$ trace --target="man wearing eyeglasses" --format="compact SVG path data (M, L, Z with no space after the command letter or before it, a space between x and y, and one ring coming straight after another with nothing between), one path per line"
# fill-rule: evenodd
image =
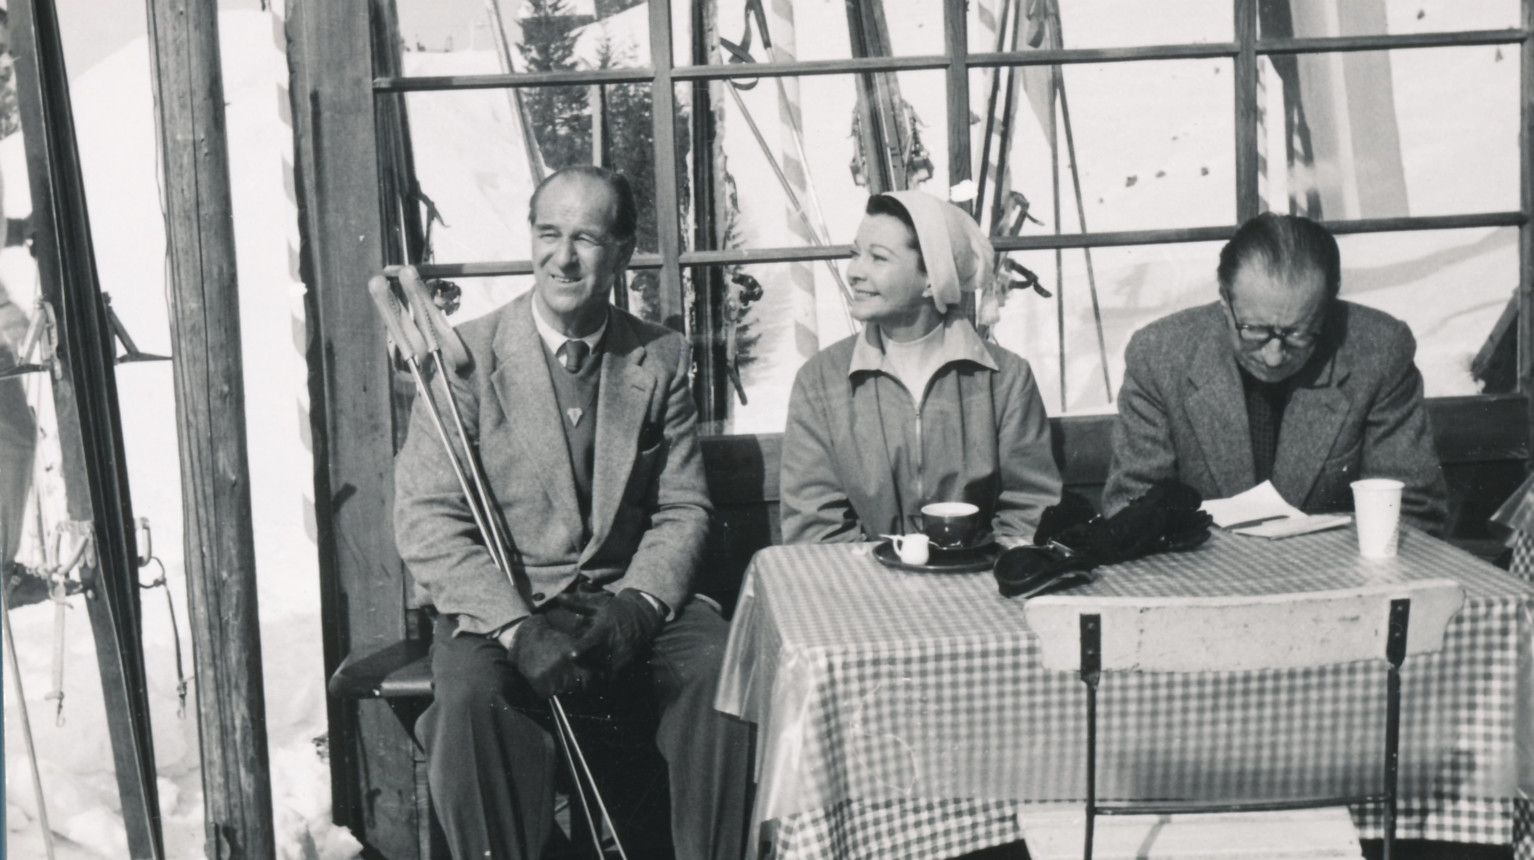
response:
M1309 513L1352 509L1350 482L1365 477L1392 477L1403 481L1402 519L1437 535L1445 529L1446 490L1424 402L1422 379L1414 364L1415 340L1405 324L1385 313L1340 300L1340 259L1336 241L1325 228L1305 218L1265 213L1247 221L1221 251L1218 272L1221 300L1162 318L1134 334L1126 351L1126 377L1120 393L1110 472L1103 499L1104 511L1114 513L1157 481L1175 477L1211 499L1232 496L1270 479L1285 500Z

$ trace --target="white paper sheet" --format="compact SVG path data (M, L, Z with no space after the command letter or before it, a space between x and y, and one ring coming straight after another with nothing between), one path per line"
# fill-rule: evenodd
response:
M1284 500L1269 480L1233 497L1205 501L1201 508L1210 514L1218 526L1242 535L1276 539L1339 527L1352 521L1351 516L1344 514L1307 515Z

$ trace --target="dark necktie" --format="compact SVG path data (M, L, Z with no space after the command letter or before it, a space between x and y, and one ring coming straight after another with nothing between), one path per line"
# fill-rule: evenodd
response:
M576 339L566 340L560 349L564 356L564 365L567 371L575 374L581 370L589 353L590 349L585 341Z

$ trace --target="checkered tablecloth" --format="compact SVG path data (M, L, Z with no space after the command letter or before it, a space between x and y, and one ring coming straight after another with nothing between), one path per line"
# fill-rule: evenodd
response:
M990 574L911 574L881 567L864 545L772 546L753 560L735 616L717 706L758 724L758 796L754 817L782 858L927 858L948 856L1022 838L1017 816L1033 804L1080 802L1084 793L1084 689L1076 674L1044 670L1020 602L1000 597ZM1465 586L1465 606L1449 624L1442 653L1409 659L1403 669L1399 837L1520 845L1519 858L1534 858L1534 830L1528 798L1534 797L1534 588L1440 541L1408 530L1395 561L1362 562L1351 528L1275 542L1220 534L1192 553L1162 555L1103 569L1087 592L1119 596L1254 595L1337 589L1382 582L1449 577ZM1102 799L1265 798L1366 793L1380 788L1384 690L1383 663L1362 663L1303 670L1236 673L1118 674L1105 677L1100 696L1099 794ZM1365 836L1379 836L1379 810L1359 807L1354 814Z

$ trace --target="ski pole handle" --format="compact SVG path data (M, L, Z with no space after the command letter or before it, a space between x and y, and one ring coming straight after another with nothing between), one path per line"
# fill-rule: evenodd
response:
M416 326L429 352L441 351L443 359L455 370L465 370L470 364L468 353L456 331L431 296L430 291L420 277L417 268L408 265L401 268L398 277L403 288Z
M368 290L374 302L375 307L383 321L391 344L401 353L402 357L418 361L428 353L426 345L413 325L406 325L404 319L404 309L393 292L386 278L380 275L371 278L368 283Z

